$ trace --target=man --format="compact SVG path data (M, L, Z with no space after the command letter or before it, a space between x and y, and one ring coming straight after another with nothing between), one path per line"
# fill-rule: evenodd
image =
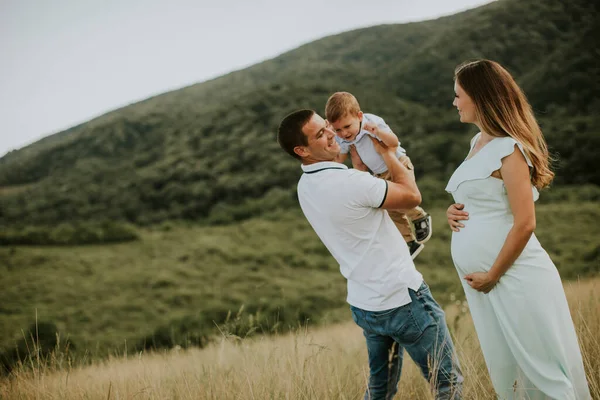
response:
M369 354L370 377L365 399L392 399L396 393L401 371L404 348L421 369L425 377L433 383L437 399L461 399L462 378L442 309L434 300L420 273L416 270L404 240L388 215L386 209L410 209L420 204L421 197L412 172L405 168L395 156L396 147L387 147L376 139L372 139L377 152L382 156L391 174L391 181L382 180L362 171L354 170L334 161L340 150L333 131L325 120L311 110L299 110L285 117L278 129L278 143L287 153L301 161L304 173L298 184L298 197L303 212L317 234L339 264L342 275L347 279L347 301L350 305L354 321L363 329ZM378 127L364 126L376 136Z

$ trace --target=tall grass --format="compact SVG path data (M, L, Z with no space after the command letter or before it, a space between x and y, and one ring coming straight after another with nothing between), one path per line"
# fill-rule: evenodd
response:
M350 322L315 329L300 327L294 332L285 335L244 339L224 334L220 342L211 345L204 349L174 350L164 353L125 355L102 361L94 361L90 366L76 367L54 363L45 364L37 362L18 368L10 377L0 381L0 399L240 399L359 399L363 395L368 377L366 347L360 329ZM600 399L600 341L597 334L600 330L600 277L586 281L564 283L581 346L588 380L593 398ZM465 399L495 399L494 395L468 309L463 301L457 300L446 309L448 323L453 334L465 377ZM410 358L406 356L397 399L430 399L429 387Z

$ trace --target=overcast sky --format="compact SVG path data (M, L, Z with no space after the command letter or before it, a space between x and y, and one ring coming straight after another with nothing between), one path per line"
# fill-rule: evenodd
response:
M325 36L367 26L423 20L451 14L487 3L491 0L251 0L53 0L0 0L0 155L112 110L159 93L204 81L259 62Z

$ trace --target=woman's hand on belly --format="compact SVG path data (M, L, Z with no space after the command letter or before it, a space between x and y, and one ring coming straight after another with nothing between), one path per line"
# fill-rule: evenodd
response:
M464 225L458 221L464 220L468 220L468 212L464 211L464 204L456 203L449 206L446 213L447 217L448 223L452 231L459 232L460 228L464 228Z
M471 287L476 290L488 294L500 280L489 272L476 272L466 275L464 278Z

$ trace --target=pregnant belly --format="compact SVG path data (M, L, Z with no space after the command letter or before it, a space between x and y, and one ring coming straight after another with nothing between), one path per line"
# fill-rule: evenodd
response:
M475 223L472 219L467 225L458 232L453 232L451 243L451 253L456 268L461 275L477 272L486 272L491 268L499 253L513 224L491 223Z

